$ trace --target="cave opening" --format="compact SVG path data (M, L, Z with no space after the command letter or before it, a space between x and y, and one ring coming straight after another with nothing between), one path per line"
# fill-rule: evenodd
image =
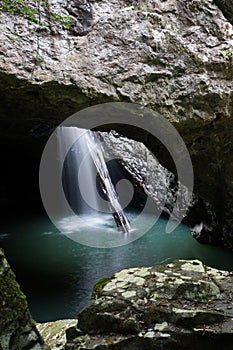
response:
M1 245L5 250L7 258L16 274L18 280L22 289L27 296L31 312L35 320L42 322L65 318L75 318L79 310L88 304L93 285L100 277L109 276L122 268L141 265L146 266L171 261L178 258L199 258L207 264L221 268L232 269L233 265L232 253L223 249L200 244L192 237L188 226L181 225L173 234L165 233L168 213L164 211L160 220L141 238L126 245L114 248L97 248L85 246L71 240L61 234L48 218L43 206L40 196L38 182L39 162L47 139L54 129L54 125L37 125L35 123L19 134L7 133L1 139L1 164L3 165L1 173L2 194L1 199L1 209L3 214L1 223L0 240ZM128 219L133 220L133 215L141 211L147 197L139 182L133 180L136 193L127 209L130 214ZM108 165L114 184L122 177L132 181L132 176L119 160L110 160ZM112 126L100 131L106 139L111 134L111 138L119 143L129 140L130 130L114 130ZM146 145L151 136L140 131L139 141ZM164 155L160 146L160 151L155 155L165 163L168 156ZM153 214L149 212L144 215L145 222L150 224ZM168 160L167 171L171 170L172 162ZM135 128L131 136L135 140Z

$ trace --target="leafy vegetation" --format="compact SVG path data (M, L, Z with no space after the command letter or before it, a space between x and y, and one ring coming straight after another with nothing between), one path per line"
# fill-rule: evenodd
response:
M220 49L219 55L223 57L229 61L233 62L233 52L229 49L222 49L221 51Z
M42 8L44 9L46 14L49 21L50 22L61 24L64 28L68 30L72 28L72 24L74 24L75 19L71 16L62 16L58 14L51 11L50 8L50 4L48 0L36 0L36 7L32 7L26 0L0 0L0 11L8 12L14 15L18 15L22 16L27 19L29 23L36 23L42 26L47 26L41 20L41 12Z

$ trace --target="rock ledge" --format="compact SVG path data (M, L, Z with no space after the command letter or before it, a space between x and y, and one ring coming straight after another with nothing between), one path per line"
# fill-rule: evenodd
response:
M68 341L65 346L65 350L84 349L118 349L116 350L170 349L216 349L223 344L225 349L230 349L233 339L233 303L232 288L233 276L231 272L217 270L203 265L201 261L195 260L180 260L167 265L161 266L134 268L122 270L111 277L100 280L94 287L90 305L81 311L78 318L78 329L73 328L68 331Z

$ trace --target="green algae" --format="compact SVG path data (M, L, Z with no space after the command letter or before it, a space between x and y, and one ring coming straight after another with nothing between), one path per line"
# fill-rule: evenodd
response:
M99 281L98 280L95 284L93 288L92 294L91 296L91 300L96 300L94 299L99 298L104 287L104 286L112 280L112 277L105 277L101 278Z
M19 323L20 321L24 321L27 313L27 303L25 295L22 292L16 280L15 275L8 265L8 266L4 268L0 275L0 304L2 313L2 317L0 319L0 334L5 330L12 327L11 326L12 323ZM1 265L3 265L3 261L4 257L3 252L0 250ZM29 317L28 313L27 317Z

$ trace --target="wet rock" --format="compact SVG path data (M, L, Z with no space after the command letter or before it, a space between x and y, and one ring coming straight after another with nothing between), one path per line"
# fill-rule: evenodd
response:
M4 256L2 249L0 249L0 304L1 308L0 325L0 350L9 350L7 349L15 350L31 349L36 350L48 350L48 348L45 344L36 327L35 324L30 315L25 295L21 291L18 284L15 279L15 275L10 268Z
M225 17L233 24L233 4L231 0L214 0L214 1L217 5L222 11Z
M233 33L231 21L232 8L231 1L188 0L164 1L144 1L114 0L90 1L84 0L70 1L68 6L62 1L51 0L45 7L46 2L40 1L24 0L33 14L33 18L24 15L19 11L1 11L0 32L0 62L1 125L17 131L27 120L33 126L43 124L55 125L76 111L94 104L112 101L136 102L159 112L176 126L187 144L193 161L195 176L195 189L198 211L190 214L193 227L202 224L202 230L195 234L200 241L220 244L222 241L233 247L233 233L232 130L232 105L233 97L232 77ZM144 135L143 140L153 152L157 155L157 144L151 135ZM126 135L141 140L141 133L131 128L121 128ZM170 160L161 152L159 159L165 161L165 165L169 170ZM222 13L215 3L222 9Z
M150 200L147 210L158 215L162 214L169 218L176 202L176 196L178 184L175 174L175 169L171 168L169 171L166 167L166 163L160 156L160 146L158 145L157 151L152 154L150 150L142 143L126 137L115 131L111 130L110 132L100 132L101 138L104 142L106 157L107 160L113 157L119 161L124 167L135 183L134 189L137 193L137 203L134 203L135 207L143 208L145 204L145 199L140 195L141 191L146 194ZM180 191L182 192L181 201L179 201L178 214L183 213L183 223L189 226L194 237L201 243L212 243L222 245L224 241L229 246L231 246L231 240L227 238L230 234L224 229L222 236L219 236L220 226L219 219L214 211L214 209L210 203L204 201L194 193L190 204L187 211L188 193L186 186L181 186ZM231 181L232 171L227 173L227 182ZM228 218L228 225L230 228L233 224L231 218ZM231 168L231 163L229 163L227 168ZM230 195L227 193L228 202ZM125 191L128 190L126 185ZM122 205L124 208L124 201Z
M201 261L195 260L180 260L167 265L142 268L132 268L123 270L112 276L111 280L106 280L101 286L97 294L94 287L91 304L80 312L78 319L78 326L80 330L79 338L71 340L66 344L65 349L122 349L126 350L157 349L213 349L218 349L222 343L226 349L230 349L233 339L233 315L232 311L233 301L231 289L233 280L233 276L231 272L222 271L203 265Z
M91 31L93 23L93 15L92 6L90 2L91 1L83 0L72 0L74 1L69 1L69 2L66 8L68 12L72 17L73 21L71 24L70 32L75 35L79 36L83 36L88 34Z
M102 132L101 136L104 141L106 157L108 161L108 152L110 159L113 157L119 160L120 162L135 181L136 185L135 189L139 192L141 189L147 196L153 200L150 206L151 208L151 212L165 212L168 216L171 214L175 201L175 187L174 189L175 178L174 174L161 165L157 158L152 154L144 144L123 136L113 131L109 132ZM138 201L138 206L143 205Z
M69 329L69 333L71 334L73 339L75 338L78 333L76 329L77 320L74 320L67 319L63 320L60 320L52 322L38 324L36 325L38 330L44 339L44 340L51 350L56 349L56 350L63 349L64 346L66 342L69 338L66 333L67 329Z

